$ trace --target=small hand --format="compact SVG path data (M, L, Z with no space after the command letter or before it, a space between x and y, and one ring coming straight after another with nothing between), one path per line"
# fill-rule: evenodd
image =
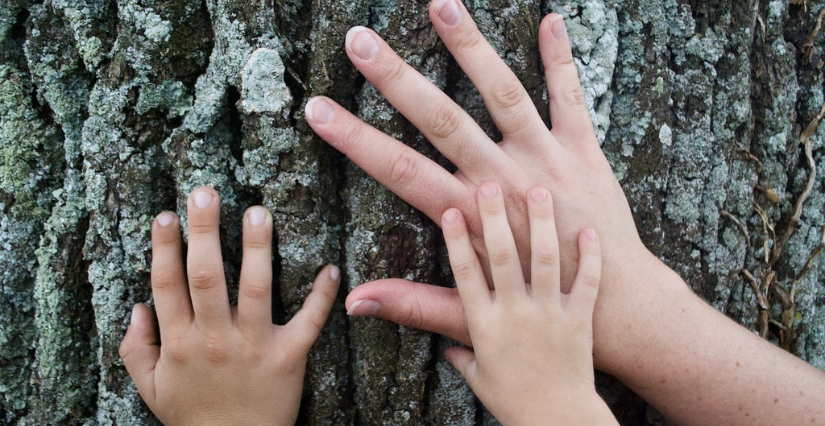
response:
M153 315L149 308L141 304L134 306L131 322L120 348L120 355L141 396L159 419L166 425L293 425L298 414L307 354L324 325L337 294L339 270L330 265L320 272L302 309L284 326L273 325L271 311L272 271L271 257L272 217L267 210L259 206L246 210L243 226L243 256L237 308L230 307L221 255L219 228L220 202L217 192L204 186L194 191L188 201L188 217L189 245L185 276L181 254L181 239L178 217L166 211L157 216L152 227L152 261L151 278L162 343L155 331Z
M465 311L474 350L455 346L446 352L447 358L465 378L478 397L497 419L507 425L532 424L617 424L604 402L595 391L592 352L592 318L600 281L601 253L596 232L590 228L577 234L580 257L578 272L568 295L560 291L558 242L550 193L544 188L534 188L528 192L528 209L531 238L531 281L525 284L515 242L508 223L503 195L498 184L485 183L478 190L478 203L495 291L489 291L482 267L474 250L461 212L456 209L446 210L441 221L453 272Z
M547 188L553 194L561 247L567 255L561 261L561 286L565 291L571 285L577 267L576 236L578 230L591 225L602 235L605 272L603 283L605 300L616 305L604 310L611 325L621 316L633 282L638 279L639 271L657 262L640 241L626 198L597 142L583 96L562 16L553 13L544 18L539 29L540 50L545 67L553 129L549 131L519 80L482 36L465 7L456 0L432 1L429 15L436 31L480 93L504 140L496 144L464 110L403 60L372 30L356 26L347 35L346 52L359 71L459 169L454 175L401 142L368 125L326 97L315 97L306 105L308 123L325 140L406 201L441 225L442 213L452 206L458 208L466 218L471 242L482 259L487 259L475 195L478 186L487 181L500 182L506 202L507 210L525 274L530 273L530 250L525 193L536 185ZM349 294L346 305L352 315L371 315L443 334L471 344L456 290L396 280L384 280L361 285ZM613 359L597 339L597 359L604 368Z

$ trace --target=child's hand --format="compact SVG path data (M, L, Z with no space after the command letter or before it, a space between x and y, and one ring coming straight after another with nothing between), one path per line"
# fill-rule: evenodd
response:
M474 350L460 347L449 348L446 355L492 414L505 425L572 424L616 424L612 414L595 391L592 349L592 318L600 280L601 251L595 230L589 229L578 233L579 258L578 272L568 295L560 291L559 252L552 201L546 188L533 188L527 195L531 246L531 281L525 284L514 239L508 221L501 189L497 184L488 183L480 186L477 196L484 237L495 288L494 293L489 290L482 267L474 250L463 215L455 208L445 211L441 221L453 271L465 311Z
M303 307L286 326L272 324L271 303L271 253L272 217L264 207L251 207L245 214L243 225L243 256L237 309L229 304L221 254L219 230L220 201L217 192L204 186L192 192L188 202L189 248L185 275L181 255L181 239L178 219L173 213L163 212L155 219L152 230L152 263L151 278L162 343L155 330L153 314L144 304L134 306L131 322L120 348L120 354L143 399L159 419L167 425L293 425L298 414L307 354L324 324L337 295L339 270L333 266L326 267L319 274Z

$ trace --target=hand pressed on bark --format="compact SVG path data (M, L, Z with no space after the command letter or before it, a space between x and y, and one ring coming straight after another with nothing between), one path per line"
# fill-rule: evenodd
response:
M564 22L560 14L547 15L539 27L540 49L545 67L553 129L549 131L519 80L482 36L465 7L455 0L431 4L430 17L436 31L480 93L504 140L496 144L464 110L403 60L372 30L355 26L347 35L346 52L359 71L460 170L452 175L435 162L362 121L326 97L316 97L307 104L306 113L310 125L323 138L383 184L439 224L443 211L456 206L465 216L473 245L482 258L486 258L475 195L478 185L489 180L501 183L523 270L529 276L529 231L525 211L527 190L537 185L547 188L554 196L561 251L571 254L561 259L562 289L569 288L577 268L576 236L579 229L592 225L602 236L605 267L603 290L608 296L623 271L643 269L653 258L640 241L625 196L597 142L578 79ZM372 315L444 334L469 345L468 331L460 313L458 294L447 289L391 280L369 283L356 288L347 298L347 306L353 315ZM410 309L421 308L420 315L409 316ZM409 319L421 319L420 323L408 323Z
M237 307L230 307L221 255L219 228L220 200L214 189L204 187L194 190L188 201L188 229L189 241L185 276L181 250L181 239L178 217L167 211L157 216L152 227L152 288L162 342L155 331L155 323L151 309L141 304L134 306L131 323L120 346L120 355L141 396L158 418L166 425L293 425L298 414L307 354L326 320L337 294L340 270L330 264L320 272L302 309L284 326L273 325L271 312L272 270L272 217L265 208L258 206L248 209L243 220L243 255Z
M551 197L545 188L533 188L527 197L531 244L531 280L525 283L517 249L509 225L501 190L497 184L485 183L478 190L478 201L495 293L489 290L482 267L474 250L461 212L456 209L446 210L441 222L453 272L467 318L473 349L455 347L448 349L445 355L463 376L485 406L504 425L570 424L617 424L608 407L595 391L592 355L592 317L600 280L601 254L596 232L590 228L577 234L581 257L577 274L569 294L560 292L559 252Z
M306 106L307 121L320 136L395 193L441 225L443 211L453 207L463 212L472 245L484 262L490 257L484 242L475 194L482 182L495 181L501 185L509 219L525 276L530 274L530 247L525 192L538 185L552 192L561 254L561 287L565 292L571 286L579 258L576 237L578 230L593 226L602 240L603 274L593 321L595 366L619 378L676 424L708 425L803 424L825 420L825 409L819 396L825 393L825 373L779 349L720 314L693 294L683 280L646 249L639 238L626 198L595 138L562 17L553 13L544 18L539 28L539 46L546 76L552 130L547 129L519 81L480 34L465 7L456 0L433 0L429 15L436 31L481 95L504 140L494 143L478 125L453 101L402 60L374 31L356 26L347 34L346 51L356 68L459 169L454 175L414 150L360 120L328 98L314 97ZM396 279L365 283L350 292L346 304L350 314L374 316L449 336L466 344L473 345L458 290Z

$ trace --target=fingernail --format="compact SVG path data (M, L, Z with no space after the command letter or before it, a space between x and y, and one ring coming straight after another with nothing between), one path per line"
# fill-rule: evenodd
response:
M140 309L138 309L138 305L137 304L133 306L131 313L130 322L130 326L134 324L136 322L136 318L138 318L142 313Z
M536 202L543 202L547 200L548 196L547 191L544 189L536 189L538 190L534 190L531 194L531 199Z
M443 216L443 222L446 224L453 224L457 222L459 215L458 211L454 209L449 209Z
M375 38L365 27L358 26L351 28L347 35L345 45L362 60L369 60L376 54L379 48L378 42Z
M557 19L551 22L551 27L554 37L558 40L566 38L567 34L565 23L563 18L560 15Z
M377 315L380 311L382 306L379 302L371 300L358 300L351 305L347 312L347 315L352 316L373 316Z
M462 16L461 8L456 0L441 0L436 7L436 12L442 20L445 23L450 26L454 26L460 23Z
M249 212L249 223L253 226L258 226L262 225L265 221L266 217L266 211L261 207L252 207Z
M587 236L590 240L595 241L597 240L597 236L596 231L592 229L589 229L585 231L586 236Z
M169 225L174 221L175 217L174 213L168 212L163 212L158 215L156 219L158 223L161 227L165 227Z
M498 194L498 185L492 184L486 184L488 185L483 185L480 189L480 191L484 197L488 198L492 198Z
M199 191L194 194L194 199L195 205L199 208L204 208L210 205L212 201L213 197L213 193L203 190L205 191Z
M329 271L329 275L332 280L337 281L339 280L340 276L340 269L333 265L331 265Z
M305 115L311 120L318 124L326 124L332 121L335 111L335 107L328 101L322 98L315 97L308 102L305 108Z

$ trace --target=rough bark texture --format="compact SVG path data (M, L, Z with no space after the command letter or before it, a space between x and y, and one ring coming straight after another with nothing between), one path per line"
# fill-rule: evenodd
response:
M344 293L363 281L393 276L447 285L451 283L438 228L315 137L303 119L303 106L311 95L328 94L369 122L447 165L432 147L350 65L343 51L345 30L354 25L370 25L416 67L470 111L494 137L496 132L476 91L450 57L429 24L425 1L235 0L2 0L0 7L0 265L0 422L28 425L153 424L116 354L133 302L149 302L149 230L153 215L166 208L184 213L186 194L197 185L213 185L222 195L225 266L231 286L237 287L242 210L260 202L275 213L276 317L287 320L302 303L317 268L329 261L344 265ZM519 0L467 1L483 32L516 72L546 116L536 31L541 17L552 10L565 15L585 90L602 145L629 197L644 241L716 308L820 368L825 368L825 262L815 256L822 246L825 198L825 125L815 126L823 111L823 0ZM440 337L377 320L348 318L339 304L310 356L300 425L495 424L441 355L448 342ZM656 413L615 380L600 375L599 388L624 425L664 424Z

